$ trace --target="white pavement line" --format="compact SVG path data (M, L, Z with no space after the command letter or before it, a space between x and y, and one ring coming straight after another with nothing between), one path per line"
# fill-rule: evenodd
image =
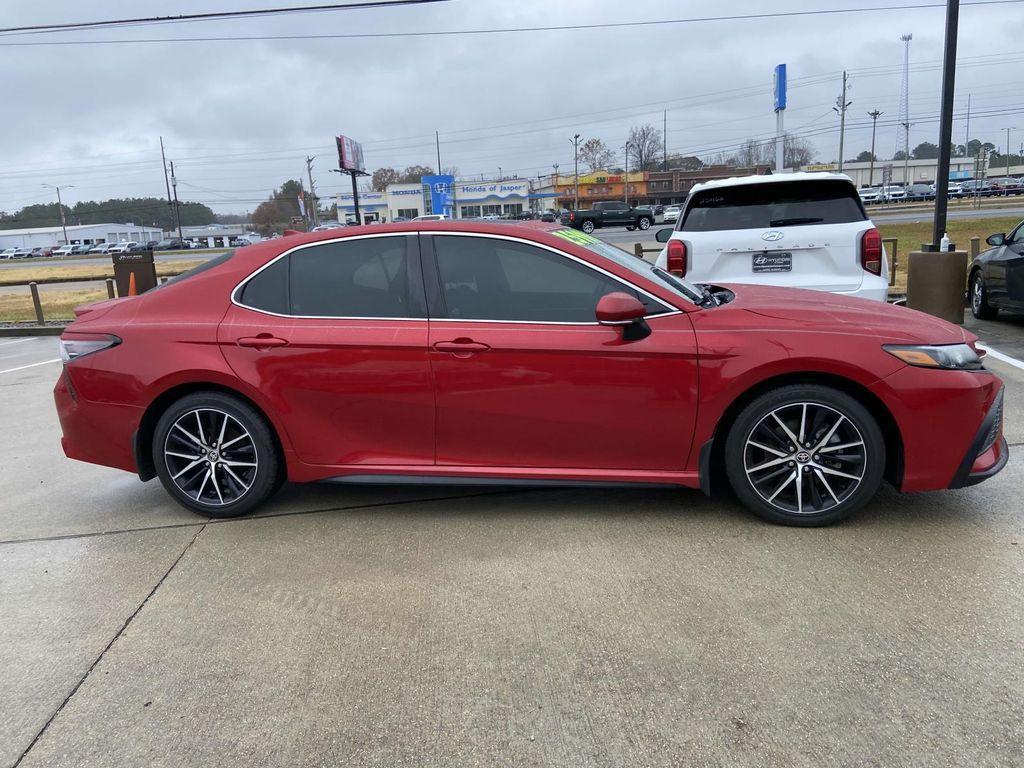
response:
M28 341L34 340L38 337L27 337L19 339L12 341L0 342L0 347L15 344L22 343Z
M986 351L987 354L999 360L1024 371L1024 362L1018 359L997 350L982 343L978 343L977 346Z
M60 358L49 360L35 363L17 367L4 370L0 370L0 374L10 373L26 369L48 364L57 362L61 362Z

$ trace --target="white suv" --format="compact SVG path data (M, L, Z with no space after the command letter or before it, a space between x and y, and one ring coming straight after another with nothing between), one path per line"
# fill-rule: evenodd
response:
M880 234L866 214L853 182L846 175L827 173L795 173L716 180L693 186L675 228L659 230L657 239L668 244L657 257L656 266L694 282L707 284L750 283L813 289L885 302L888 291L888 265Z

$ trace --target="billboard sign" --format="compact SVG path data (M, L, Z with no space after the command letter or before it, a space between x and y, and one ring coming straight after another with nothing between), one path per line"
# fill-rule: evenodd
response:
M774 108L776 112L786 109L787 103L787 83L786 64L778 64L774 71Z
M361 144L344 135L337 135L336 142L338 152L339 168L344 171L351 171L364 172L365 169Z
M452 216L454 175L430 175L422 177L422 184L430 198L431 204L430 209L433 214L444 214L450 218Z

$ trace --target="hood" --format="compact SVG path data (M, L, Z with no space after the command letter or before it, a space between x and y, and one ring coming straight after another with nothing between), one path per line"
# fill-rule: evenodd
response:
M763 317L781 320L790 327L847 332L858 331L875 335L884 343L952 344L973 341L976 337L953 324L921 312L877 301L848 297L821 291L747 284L731 284L726 287L735 293L736 299L726 306Z

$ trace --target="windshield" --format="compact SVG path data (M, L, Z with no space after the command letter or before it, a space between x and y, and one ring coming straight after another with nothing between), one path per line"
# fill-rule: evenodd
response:
M575 229L564 228L551 231L551 234L560 237L608 259L644 278L652 280L666 287L674 293L692 303L701 303L704 299L704 292L689 282L671 275L649 263L625 251Z

